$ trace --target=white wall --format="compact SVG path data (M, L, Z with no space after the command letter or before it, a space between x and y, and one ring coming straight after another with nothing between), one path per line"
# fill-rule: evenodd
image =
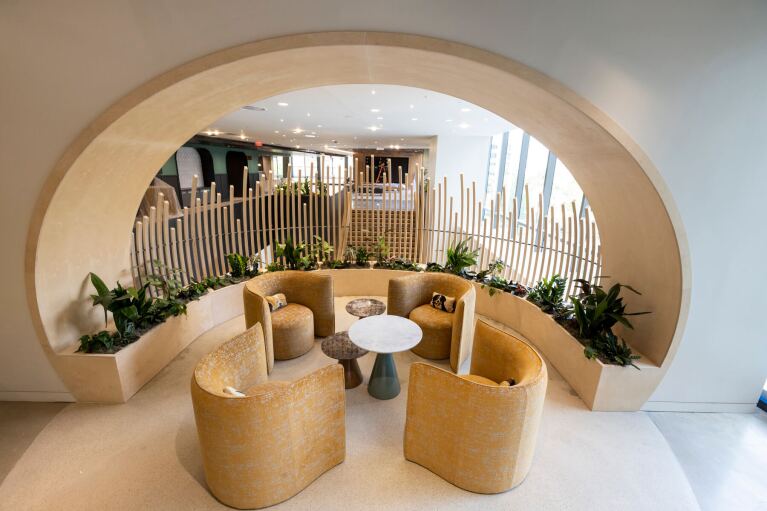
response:
M479 3L457 0L329 1L283 0L212 2L201 0L102 2L4 2L0 8L0 171L4 180L0 193L1 232L0 279L4 285L0 321L0 398L38 395L48 399L64 390L42 356L27 309L23 278L24 247L32 208L46 176L69 143L107 106L150 78L191 59L232 45L288 33L331 30L395 30L454 40L504 54L556 78L610 115L639 143L659 169L682 218L691 251L692 285L691 309L678 356L649 406L672 408L701 407L700 403L713 403L709 408L726 409L755 402L767 372L767 344L762 325L763 263L767 242L761 217L762 191L766 188L767 116L767 3L759 0L676 0L604 0L562 2L553 0L489 0Z
M477 184L476 190L478 201L484 200L486 184L488 160L491 141L491 137L481 136L437 136L436 141L436 162L436 182L441 182L446 175L448 182L447 194L453 198L456 209L460 203L460 197L461 193L459 175L463 172L466 187L474 180Z

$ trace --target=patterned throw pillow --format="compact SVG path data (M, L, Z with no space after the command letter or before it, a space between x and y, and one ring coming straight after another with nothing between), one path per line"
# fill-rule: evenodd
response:
M286 296L282 293L278 293L271 296L266 296L265 298L269 305L270 312L273 312L281 308L286 306L287 304Z
M435 308L452 314L455 310L455 298L434 292L433 292L431 300L431 306Z

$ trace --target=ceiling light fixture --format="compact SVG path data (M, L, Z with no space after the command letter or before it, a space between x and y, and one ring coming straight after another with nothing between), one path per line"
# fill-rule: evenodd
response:
M410 121L416 121L419 119L415 117L414 117L410 119L412 120Z
M412 104L410 104L409 107L410 109L414 109L414 105Z
M372 108L369 110L373 113L377 113L380 112L380 109L376 108Z
M306 115L307 117L311 117L311 113L307 113Z
M470 125L464 122L461 123L457 126L462 129L465 129L470 127Z
M283 107L287 107L288 105L288 103L284 102L277 102L278 106Z
M381 116L378 116L377 119L378 120L382 120L385 119Z
M374 95L376 94L376 92L373 88L373 90L371 90L371 94Z
M374 132L382 128L380 128L377 126L368 126L367 129Z
M446 123L450 123L454 121L451 119L446 119L445 121Z
M304 130L299 127L293 130L293 133L298 134L302 133L306 130Z
M471 110L470 108L466 107L462 108L461 107L460 111L465 113L466 112L470 112Z

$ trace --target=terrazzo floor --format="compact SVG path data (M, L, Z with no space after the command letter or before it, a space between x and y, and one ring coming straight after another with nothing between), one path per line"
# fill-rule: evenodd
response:
M397 398L381 402L368 395L365 384L347 392L347 461L329 471L297 496L270 509L281 510L392 510L506 510L510 509L561 510L699 510L693 491L669 445L646 413L591 413L554 369L549 365L549 386L534 464L525 482L514 490L498 495L477 495L459 489L402 456L402 444L409 364L421 358L409 352L395 354L403 389ZM0 485L0 510L40 510L227 509L210 495L205 486L189 391L190 376L198 359L245 328L241 316L219 326L197 339L125 405L71 404L58 413L38 435ZM276 363L271 379L293 379L334 361L321 352L318 341L313 350L300 358ZM355 319L344 311L348 297L336 299L337 330L346 330ZM376 355L370 353L359 360L366 382Z

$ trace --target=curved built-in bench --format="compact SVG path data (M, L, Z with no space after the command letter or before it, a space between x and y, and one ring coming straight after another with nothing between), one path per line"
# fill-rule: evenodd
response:
M57 354L71 391L78 401L125 402L194 340L208 330L217 325L243 314L243 282L206 293L199 301L189 302L187 316L172 317L143 335L139 340L114 354L86 354L76 352L77 344ZM636 362L639 369L609 365L585 358L582 345L553 319L527 300L505 293L491 295L476 282L477 291L476 314L509 329L535 346L592 410L625 411L640 409L663 377L661 369L644 358ZM334 296L387 296L389 279L410 273L396 270L346 269L342 270L318 270L332 275L334 280ZM360 278L359 272L365 272L365 278Z

